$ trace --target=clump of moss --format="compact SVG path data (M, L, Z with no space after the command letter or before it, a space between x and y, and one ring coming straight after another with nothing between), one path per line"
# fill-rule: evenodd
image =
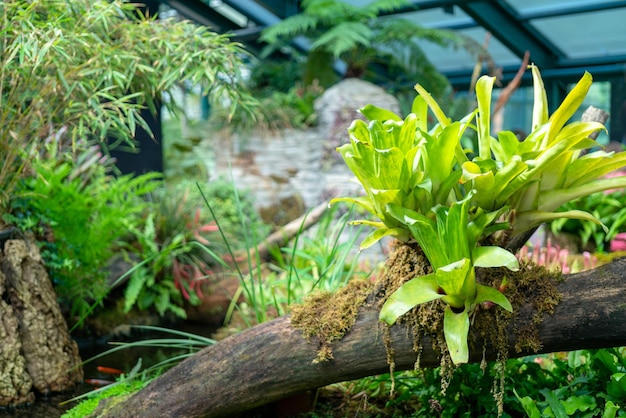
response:
M489 344L496 353L496 361L494 367L496 375L492 392L498 407L498 415L503 414L503 404L505 363L509 356L510 347L509 338L509 328L512 320L514 324L515 343L514 347L516 352L528 351L537 352L541 349L541 342L538 335L538 327L541 323L546 313L551 314L563 297L556 286L561 280L561 273L548 270L544 267L525 262L520 264L520 271L514 272L501 268L479 269L478 277L483 284L498 288L506 295L513 307L513 313L484 304L481 309L476 310L472 327L474 331L472 335L482 341L483 354ZM477 346L479 341L473 341Z
M375 293L376 298L379 299L379 306L382 306L386 299L400 287L404 283L418 276L427 274L433 271L421 248L416 243L402 243L397 241L392 244L390 255L386 263L386 268L380 279L377 282L377 287Z
M519 271L509 275L509 285L505 292L514 307L515 331L516 339L514 349L519 353L525 351L539 351L542 347L538 334L538 327L543 321L545 314L551 314L563 298L557 287L563 280L561 273L557 271L551 271L542 266L529 263L522 263Z
M405 315L399 318L396 323L404 323L412 330L413 348L417 355L415 369L419 369L420 355L422 349L421 342L425 336L429 336L434 350L441 355L442 390L445 392L453 373L454 368L448 353L443 332L443 305L439 300L418 305ZM431 273L432 269L422 250L417 244L396 242L391 253L386 265L386 270L377 284L378 286L374 294L377 300L378 306L382 307L387 298L392 294L404 283L416 277ZM387 352L387 358L390 368L390 374L393 380L393 373L395 369L394 353L389 334L389 325L381 324L383 328L383 339ZM394 384L392 379L392 394Z
M316 363L328 361L333 358L331 343L340 339L350 330L356 321L359 307L364 305L373 285L369 280L356 279L351 281L343 288L336 293L318 292L312 295L301 305L292 306L291 324L294 328L302 330L304 337L310 341L313 337L317 338L319 346L317 356L312 362Z

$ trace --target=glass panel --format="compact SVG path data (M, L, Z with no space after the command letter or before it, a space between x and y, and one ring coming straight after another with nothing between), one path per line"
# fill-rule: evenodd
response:
M624 30L624 22L626 22L626 8L606 11L550 18L536 19L530 23L538 30L546 36L567 54L569 58L585 58L589 57L626 54L626 30Z
M445 49L431 43L423 42L420 45L428 57L440 71L456 71L465 70L470 71L474 68L475 61L469 53L464 50ZM501 66L520 65L522 60L509 51L505 46L492 36L489 41L488 50L494 60L496 66ZM481 28L476 28L466 29L459 32L472 38L482 45L488 32Z
M421 11L408 12L397 15L395 15L416 23L425 27L438 28L458 27L460 25L475 25L473 19L468 16L459 9L455 8L452 14L444 12L442 9L429 9Z
M596 0L508 0L507 2L522 14L554 11L592 5L598 2ZM605 0L606 3L617 2L620 0Z

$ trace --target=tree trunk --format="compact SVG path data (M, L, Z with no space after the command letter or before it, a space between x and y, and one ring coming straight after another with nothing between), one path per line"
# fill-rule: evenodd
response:
M0 252L0 342L0 406L13 406L34 400L34 391L43 394L68 390L82 380L82 367L77 367L70 371L72 367L79 366L81 362L76 344L71 338L58 304L57 298L42 262L36 244L19 240L7 240L4 247L4 253Z
M342 339L332 344L334 359L328 362L314 364L318 344L307 342L300 330L292 328L289 315L254 327L207 348L181 363L126 400L113 406L101 405L97 414L107 417L131 417L141 410L141 416L182 417L218 417L237 413L309 390L333 383L387 372L389 368L379 320L377 303L370 300L360 311L355 325ZM540 352L547 352L608 347L626 345L626 335L623 324L626 320L626 307L622 298L626 291L626 259L622 259L591 271L570 275L557 287L564 296L552 315L547 315L537 331L542 345ZM391 327L390 335L395 354L396 370L412 369L416 361L411 332L403 324ZM440 357L431 347L430 341L425 338L422 342L421 367L439 366ZM471 361L481 361L482 350L472 350ZM510 357L523 356L531 353L514 351L511 343ZM488 350L485 357L492 360L496 354Z

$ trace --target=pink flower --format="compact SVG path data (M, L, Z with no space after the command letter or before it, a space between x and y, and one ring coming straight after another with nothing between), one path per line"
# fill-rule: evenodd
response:
M614 252L617 251L626 251L626 232L622 232L615 235L615 236L612 241L611 239L610 246L610 251Z
M606 179L612 178L621 177L626 175L626 172L621 170L616 170L605 175L604 178L608 178ZM610 194L618 192L622 192L625 190L621 189L610 189L604 191L604 194Z

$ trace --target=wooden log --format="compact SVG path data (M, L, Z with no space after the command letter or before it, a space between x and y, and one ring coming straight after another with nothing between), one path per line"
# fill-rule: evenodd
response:
M254 247L235 255L237 265L242 272L247 272L255 268L257 261L265 262L269 260L271 249L283 246L300 233L309 229L319 221L328 208L328 202L323 202L306 213L274 232Z
M152 382L144 389L116 405L101 405L95 414L106 417L134 417L139 410L143 416L180 417L219 417L237 413L311 389L333 383L388 372L388 365L376 303L371 303L361 308L356 324L344 338L333 344L334 359L326 363L313 364L312 360L316 357L317 344L306 341L299 330L292 327L288 316L254 327L207 348L183 362ZM543 345L541 352L548 352L609 347L626 345L626 332L622 324L626 321L626 305L623 298L626 293L626 258L590 271L571 275L558 286L564 297L553 314L547 316L539 328L539 337ZM395 352L396 370L412 369L416 360L411 333L403 326L398 325L391 328L391 339ZM431 349L431 343L425 339L422 343L421 367L433 367L439 365L439 355ZM470 361L479 361L483 354L474 350ZM511 357L530 354L511 350ZM487 358L493 358L494 352L486 352Z
M81 362L77 344L71 337L57 301L57 297L42 261L36 243L28 241L10 239L5 242L0 257L0 406L13 406L32 401L34 397L34 391L46 395L71 389L83 379L82 369L78 366Z

